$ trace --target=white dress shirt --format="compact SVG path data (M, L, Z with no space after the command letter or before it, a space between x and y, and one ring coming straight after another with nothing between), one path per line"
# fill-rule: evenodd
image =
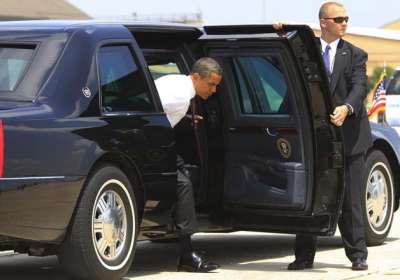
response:
M174 127L186 114L190 105L190 100L194 97L196 93L190 76L183 75L179 74L169 74L161 77L155 80L155 84L157 88L161 101L163 108L172 127Z
M330 50L329 54L330 68L330 73L333 73L333 71L335 60L335 56L337 51L337 47L340 40L340 38L336 40L330 43L329 42ZM320 38L322 53L324 52L328 43L326 42L321 38Z

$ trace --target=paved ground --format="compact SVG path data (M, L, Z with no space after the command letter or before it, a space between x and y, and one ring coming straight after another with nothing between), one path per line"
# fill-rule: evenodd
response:
M208 251L213 260L221 264L222 268L213 273L202 274L175 272L175 257L177 253L175 244L155 244L147 242L141 243L138 247L134 264L126 279L145 280L185 280L189 279L216 280L238 280L242 279L263 280L281 280L285 279L306 280L329 279L389 280L400 279L400 227L400 217L397 213L390 236L385 244L381 246L369 248L369 270L365 272L355 272L349 269L350 264L345 256L340 237L321 238L314 269L300 272L287 271L286 266L293 258L292 254L293 236L287 235L265 234L242 232L231 234L198 234L195 238L195 245ZM60 268L55 257L39 258L13 254L9 252L2 252L0 256L0 280L68 280Z

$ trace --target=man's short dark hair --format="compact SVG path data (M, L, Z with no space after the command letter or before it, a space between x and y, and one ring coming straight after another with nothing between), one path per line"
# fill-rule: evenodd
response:
M222 76L222 69L218 62L213 59L209 57L205 57L198 59L194 64L192 68L191 73L197 73L199 74L201 78L203 78L207 77L213 73L218 74L216 75Z

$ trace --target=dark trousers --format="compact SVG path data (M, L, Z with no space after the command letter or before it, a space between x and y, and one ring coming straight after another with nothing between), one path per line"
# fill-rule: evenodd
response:
M177 200L174 211L174 219L175 225L178 231L179 235L190 235L197 232L198 228L196 214L195 209L195 205L193 189L192 183L190 179L189 172L185 167L184 160L178 154L177 159L177 168L178 178L177 195Z
M338 224L345 250L346 255L352 262L357 258L366 259L368 254L365 240L363 212L362 207L362 188L364 183L362 179L365 157L365 153L355 155L346 157L346 186L342 208L342 212L338 222ZM306 260L313 261L315 255L317 243L317 237L314 235L296 234L295 251L296 260Z

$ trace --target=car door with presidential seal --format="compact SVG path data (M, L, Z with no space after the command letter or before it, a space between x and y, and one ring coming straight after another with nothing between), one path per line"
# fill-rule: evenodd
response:
M206 35L201 38L206 54L214 58L224 67L224 78L219 90L219 96L223 109L225 121L224 132L224 160L225 164L223 190L224 209L233 214L234 226L239 229L252 229L285 232L305 232L325 235L334 234L343 193L343 157L341 132L329 122L329 114L333 107L330 99L327 79L324 75L320 55L314 43L314 35L307 26L296 26L289 29L288 33L278 35L271 26L217 26L204 28Z

